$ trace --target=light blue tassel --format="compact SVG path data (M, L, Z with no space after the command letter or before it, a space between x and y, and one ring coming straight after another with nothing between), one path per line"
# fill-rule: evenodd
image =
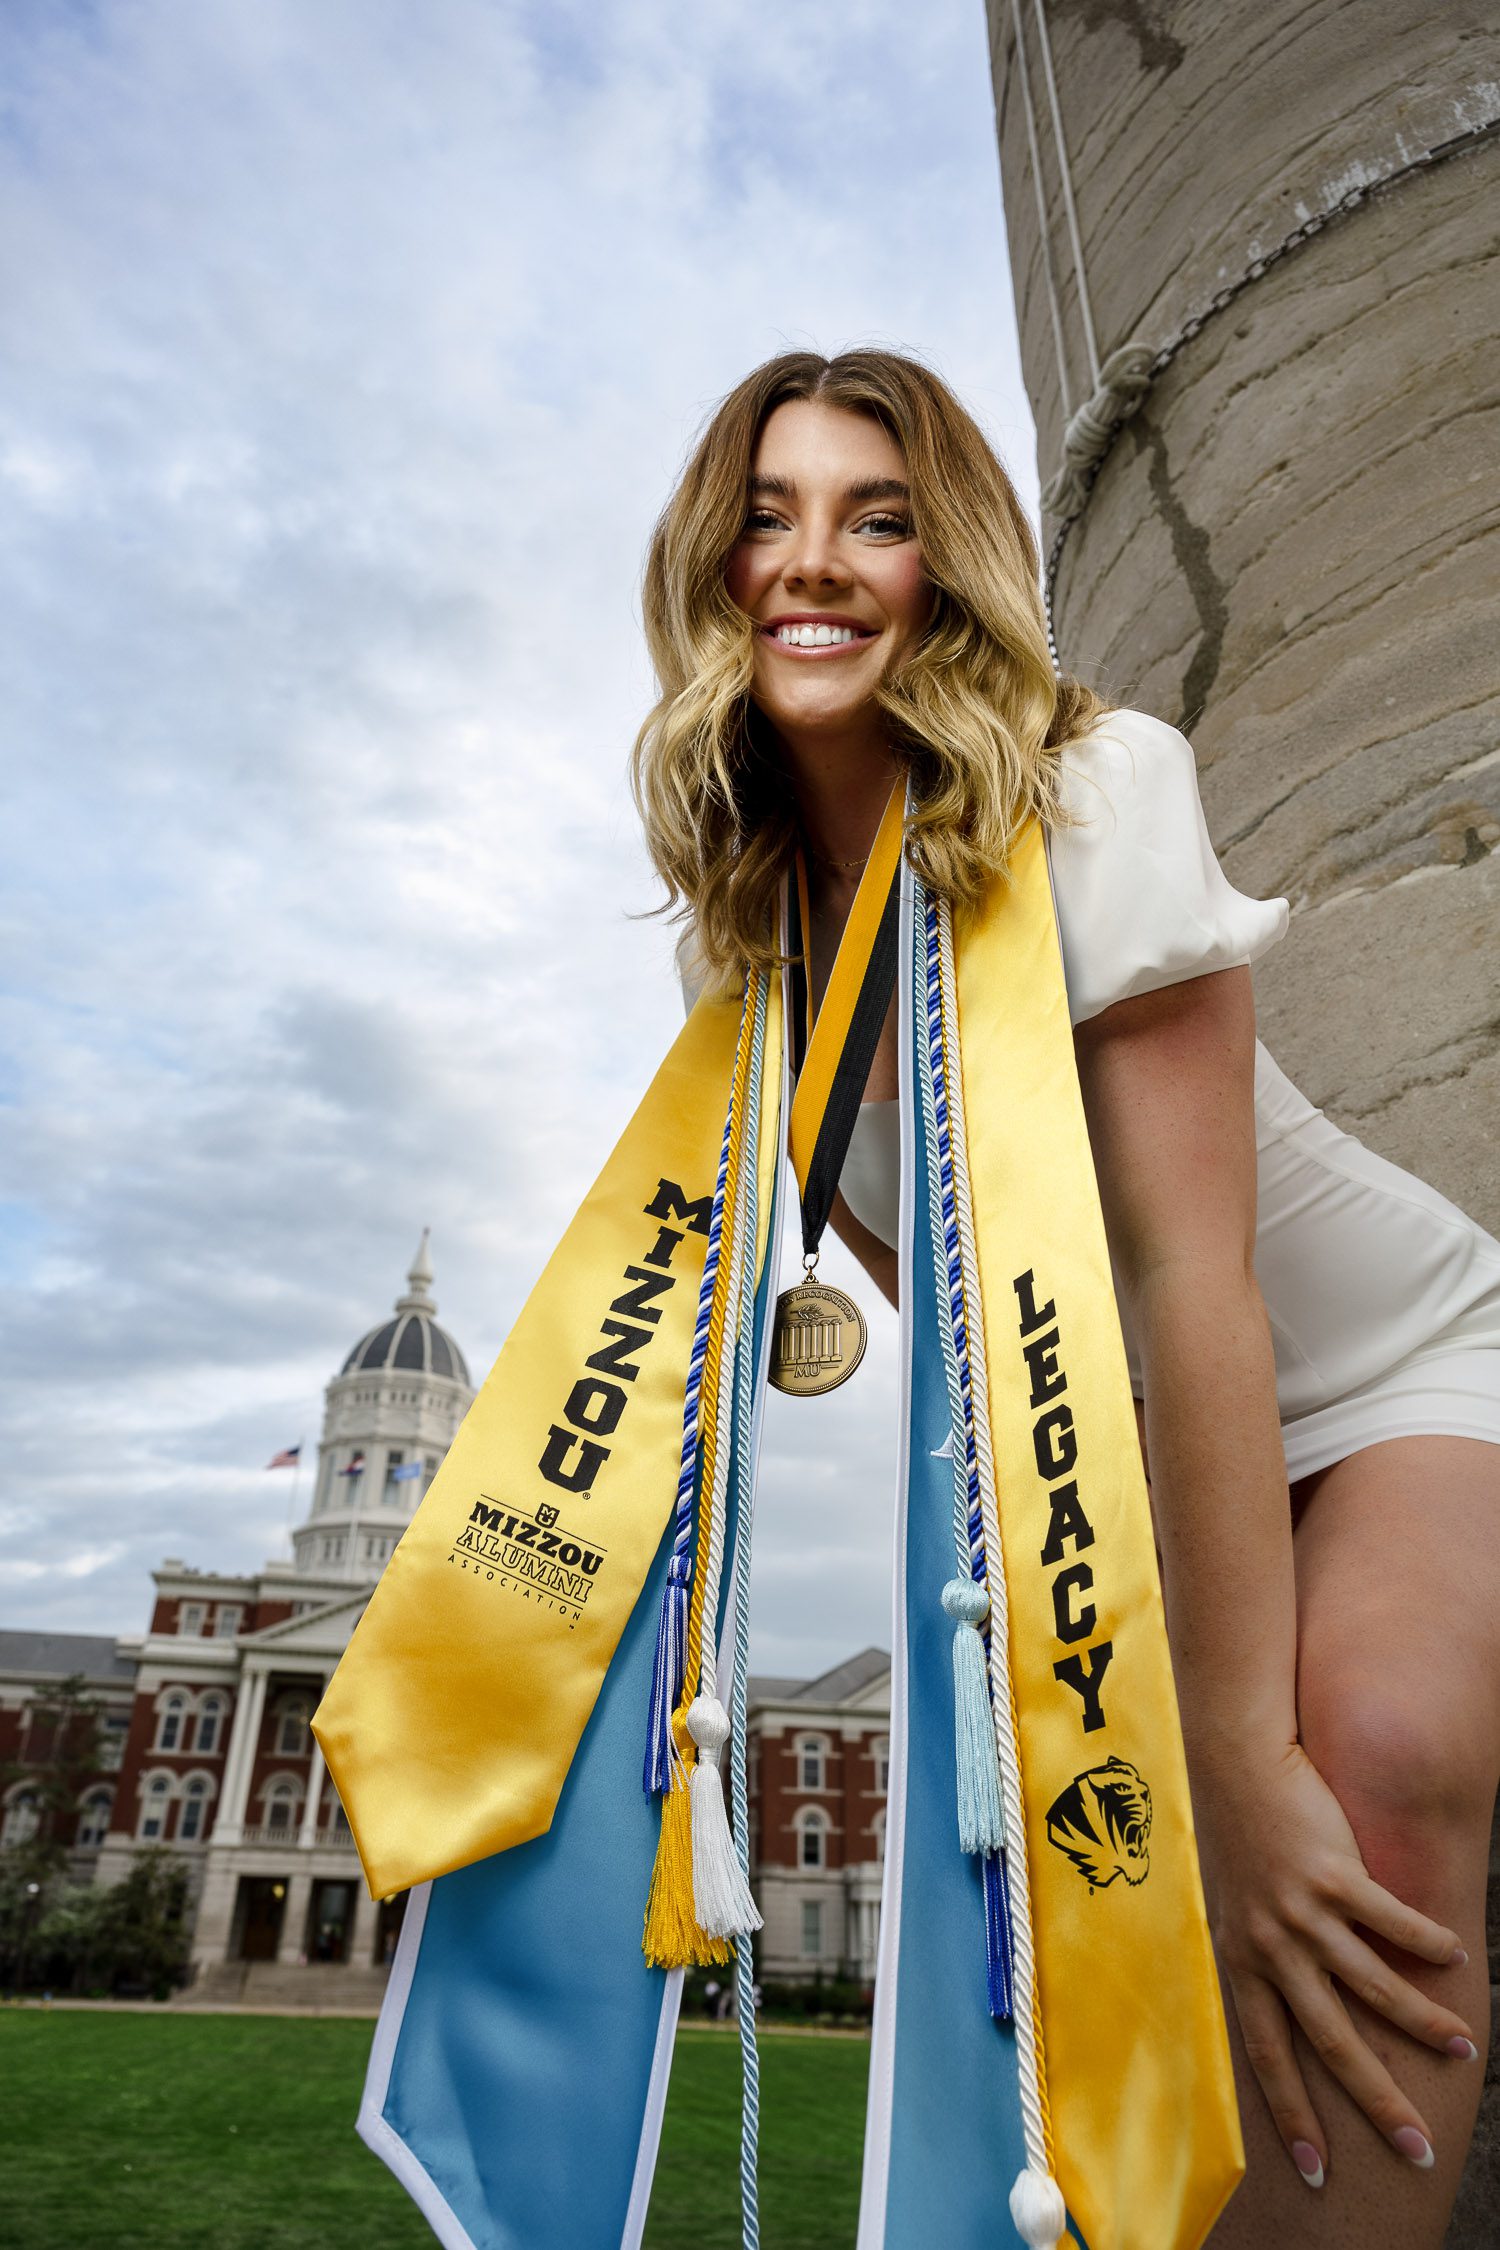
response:
M955 1577L943 1587L943 1607L956 1626L953 1650L958 1821L960 1844L963 1851L989 1853L1003 1847L1006 1840L994 1726L989 1691L983 1625L990 1607L986 1589L974 1579Z

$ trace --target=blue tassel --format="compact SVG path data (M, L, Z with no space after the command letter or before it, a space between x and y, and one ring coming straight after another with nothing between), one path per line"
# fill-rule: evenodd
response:
M1003 1852L985 1854L982 1862L984 1883L988 1997L989 2012L998 2022L1007 2023L1013 2019L1013 1975L1009 1888Z
M672 1745L671 1723L683 1690L689 1591L693 1563L689 1551L671 1557L661 1604L648 1711L648 1728L643 1770L643 1788L647 1796L664 1793L669 1786Z
M1006 1842L995 1735L982 1627L989 1610L988 1592L976 1580L956 1577L945 1585L942 1598L945 1611L956 1623L953 1651L958 1828L961 1848L967 1852L993 1852Z

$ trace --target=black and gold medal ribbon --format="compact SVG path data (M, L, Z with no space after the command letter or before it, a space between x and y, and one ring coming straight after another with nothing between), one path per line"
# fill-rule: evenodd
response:
M793 1063L797 1078L790 1120L790 1152L800 1194L804 1257L810 1262L816 1257L894 987L899 943L899 885L904 826L904 782L898 781L891 793L844 930L816 1021L808 1029L808 965L809 921L805 867L799 859L792 904L793 1006Z
M797 1080L790 1121L790 1153L799 1191L804 1263L804 1280L779 1297L770 1379L779 1389L808 1396L833 1388L854 1371L863 1355L867 1332L860 1310L844 1292L813 1277L818 1253L895 983L899 940L900 873L904 830L904 782L893 788L845 926L822 1004L810 1023L809 906L805 864L799 855L790 909L789 950L792 956L791 1045Z

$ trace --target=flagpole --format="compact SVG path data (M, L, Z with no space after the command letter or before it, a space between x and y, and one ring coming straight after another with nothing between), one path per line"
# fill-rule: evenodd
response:
M293 1533L297 1518L301 1476L306 1443L305 1437L298 1437L293 1481L287 1525L288 1550L295 1555Z

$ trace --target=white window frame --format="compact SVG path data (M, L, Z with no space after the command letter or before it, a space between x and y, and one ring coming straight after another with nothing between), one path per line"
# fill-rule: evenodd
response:
M297 1776L277 1773L268 1779L261 1791L262 1819L259 1825L266 1832L275 1831L295 1841L300 1825L302 1785ZM271 1816L273 1805L285 1802L288 1806L288 1818L283 1829Z
M214 1637L221 1640L235 1638L239 1633L244 1612L242 1603L221 1603L218 1607L214 1625Z
M152 1746L154 1751L170 1754L182 1752L187 1722L191 1706L188 1694L182 1690L175 1689L166 1693L158 1707L156 1735Z
M878 1864L884 1865L887 1822L886 1808L882 1807L875 1815L871 1825L874 1856Z
M876 1790L883 1795L887 1795L889 1791L890 1753L889 1737L878 1737L872 1746L872 1753Z
M142 1776L136 1834L139 1841L161 1843L165 1837L169 1809L173 1795L173 1775L159 1771ZM150 1825L155 1816L156 1826Z
M113 1791L95 1786L86 1792L79 1804L74 1849L99 1849L108 1834L113 1802ZM100 1815L97 1836L86 1832L90 1825L92 1815Z
M821 1959L823 1951L823 1900L804 1897L801 1902L801 1957L805 1960ZM814 1943L809 1943L809 1937L815 1939Z
M99 1765L101 1771L116 1772L120 1769L130 1729L129 1714L107 1713L102 1722Z
M189 1637L201 1637L205 1613L204 1605L200 1602L183 1603L179 1611L178 1634Z
M216 1692L207 1694L201 1701L195 1723L193 1749L196 1754L207 1756L223 1754L223 1732L227 1706L226 1698ZM204 1741L205 1726L212 1727L211 1739Z
M0 1845L9 1846L21 1845L33 1841L40 1825L40 1805L33 1785L24 1779L13 1785L6 1798L3 1817L0 1821Z
M827 1847L831 1823L826 1813L819 1807L807 1807L798 1813L794 1825L798 1840L796 1858L799 1871L823 1871L829 1866ZM807 1840L810 1836L817 1839L816 1857L807 1857Z
M209 1824L208 1815L215 1791L212 1777L202 1773L193 1773L184 1778L178 1792L180 1806L175 1840L184 1843L201 1843L206 1840ZM202 1814L194 1830L190 1833L186 1825L190 1806L202 1806Z
M828 1787L827 1775L830 1747L826 1737L822 1735L807 1734L798 1736L796 1753L799 1790L821 1792ZM817 1778L811 1781L807 1778L810 1763L814 1768Z

